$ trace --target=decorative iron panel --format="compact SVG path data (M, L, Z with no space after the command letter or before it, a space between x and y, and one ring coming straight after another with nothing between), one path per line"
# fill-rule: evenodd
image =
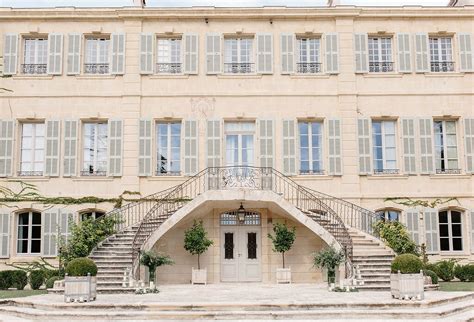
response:
M247 248L248 252L247 257L249 259L257 259L257 233L253 232L249 232L248 234L247 232Z

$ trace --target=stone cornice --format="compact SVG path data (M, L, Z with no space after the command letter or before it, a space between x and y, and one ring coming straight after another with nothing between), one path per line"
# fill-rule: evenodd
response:
M0 20L30 20L39 19L43 20L86 19L103 19L107 20L122 19L202 19L206 18L211 19L273 19L277 20L298 19L323 19L343 17L349 17L357 19L372 18L474 18L474 7L418 7L414 6L398 7L367 7L339 6L335 7L296 8L276 7L250 8L225 8L203 7L181 8L101 8L76 8L72 7L23 9L0 8Z

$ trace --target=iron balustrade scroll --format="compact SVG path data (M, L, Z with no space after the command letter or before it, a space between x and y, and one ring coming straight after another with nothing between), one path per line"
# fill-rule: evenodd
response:
M369 72L393 72L394 69L393 62L369 62Z
M224 72L227 73L237 74L246 73L250 73L254 72L254 63L224 63Z
M22 73L25 74L31 74L29 75L38 74L46 74L47 72L47 64L22 64L21 67Z
M297 66L297 73L308 74L306 73L312 74L319 73L322 71L321 66L322 66L321 63L315 62L303 63L305 62L300 62L296 64Z
M109 64L107 63L102 63L98 64L94 63L94 64L93 64L88 63L84 64L84 73L87 74L108 74L109 72Z
M177 74L182 73L182 64L180 63L157 63L156 66L156 73L162 73Z
M43 171L18 171L17 174L19 176L23 176L21 177L27 176L34 177L43 176Z
M439 61L437 62L432 62L430 63L431 67L431 72L453 72L454 70L454 62L450 61Z
M395 175L399 174L399 169L374 169L374 174L377 175Z
M461 174L461 169L436 169L436 174Z

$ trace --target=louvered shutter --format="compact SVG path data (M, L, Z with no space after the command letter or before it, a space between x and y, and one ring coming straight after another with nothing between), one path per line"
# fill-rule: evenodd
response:
M358 142L359 164L359 174L371 174L371 158L370 135L370 119L365 118L363 119L358 119Z
M6 34L4 38L4 47L3 60L4 64L3 69L3 75L13 75L17 73L18 41L18 34Z
M415 119L402 119L402 130L403 150L404 172L410 174L416 174L416 162L415 139Z
M46 257L55 257L57 254L57 238L59 231L59 225L58 219L60 211L57 209L50 209L43 212L42 215L43 238L42 243L42 255Z
M420 244L419 237L419 214L417 210L415 209L409 209L406 213L406 226L409 233L413 241L418 245Z
M296 164L297 160L296 159L296 120L283 120L283 170L284 174L289 175L295 175L297 171Z
M410 38L410 34L404 33L399 33L398 35L397 33L398 53L398 68L399 72L406 73L410 73L412 70L411 65L411 61Z
M429 51L428 34L424 33L417 33L415 36L415 40L416 62L416 72L429 72L430 70Z
M472 44L472 34L458 34L459 50L459 70L462 72L470 72L474 71L473 65L474 65L473 59Z
M111 54L111 74L119 75L123 75L125 72L125 33L115 33L111 35L111 44L112 49Z
M356 73L367 73L368 71L368 38L367 34L363 33L365 34L356 34L354 35L355 39L355 69Z
M69 239L71 234L69 228L69 224L74 221L74 213L70 211L66 210L62 210L60 211L59 224L59 235L62 240L66 243L67 243Z
M139 151L138 168L139 176L152 176L152 150L151 152L152 146L152 120L145 119L141 119L139 122Z
M208 120L207 123L207 167L219 167L221 164L221 121L217 120Z
M6 209L0 209L0 258L8 258L10 253L9 251L10 249L10 212Z
M420 144L421 166L421 173L426 174L433 173L434 169L433 147L432 140L432 124L433 124L431 119L419 119L420 140Z
M74 120L64 120L64 145L63 168L63 176L66 177L75 176L76 174L77 145L78 137L78 121Z
M222 54L221 45L221 35L219 34L209 33L211 34L206 34L206 74L219 74L221 71L221 58Z
M123 137L123 120L110 120L108 126L108 153L109 157L108 162L108 176L122 176L122 163L123 143L122 145Z
M325 35L326 67L326 72L330 74L337 74L339 71L339 54L338 33L329 33Z
M80 74L80 70L81 44L81 38L82 38L81 34L68 34L68 45L67 68L67 75L75 75Z
M329 175L342 175L342 167L341 144L341 119L328 119L328 141L329 163Z
M465 145L466 165L466 172L469 173L474 173L474 118L472 119L464 119L465 141Z
M272 34L266 34L260 33L256 35L257 43L257 73L264 74L273 74L273 38Z
M185 34L184 37L184 74L198 74L198 65L199 39L197 34Z
M63 34L55 34L53 33L48 35L48 59L47 70L48 74L57 75L62 75L62 67L63 45Z
M198 122L195 120L185 120L184 123L184 175L195 175L198 171Z
M260 167L274 167L274 120L259 120L259 130L260 152Z
M153 34L145 33L140 34L140 74L152 74L153 72Z
M474 210L471 210L470 215L470 229L471 235L470 233L471 243L471 253L474 253Z
M294 34L281 34L280 39L281 62L281 74L290 74L294 73L294 63L295 65L294 58Z
M47 120L46 123L46 138L45 161L45 175L48 176L55 177L59 176L59 165L60 143L60 121L56 120Z
M438 223L438 214L436 210L427 207L424 211L425 231L425 235L426 247L427 253L434 254L439 252Z
M0 177L6 177L12 175L13 165L12 167L13 159L13 151L14 129L14 121L8 120L1 120L0 123Z

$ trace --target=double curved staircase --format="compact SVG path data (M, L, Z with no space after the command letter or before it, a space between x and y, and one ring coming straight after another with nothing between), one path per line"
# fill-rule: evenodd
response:
M124 292L133 290L128 283L128 279L139 279L139 255L142 247L158 227L188 202L210 190L248 189L272 191L290 203L307 216L316 222L334 237L346 254L346 277L362 279L359 289L389 289L390 263L394 254L375 236L372 228L377 219L375 213L348 202L305 187L274 169L243 166L235 167L215 167L207 168L177 186L149 196L108 213L105 216L115 216L119 221L116 226L117 233L104 241L89 255L98 264L98 292Z

